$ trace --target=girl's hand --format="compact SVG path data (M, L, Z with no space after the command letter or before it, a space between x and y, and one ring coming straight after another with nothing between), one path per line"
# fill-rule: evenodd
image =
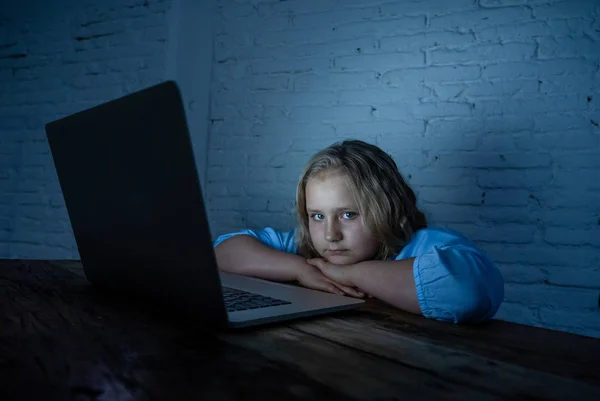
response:
M307 264L306 267L302 269L298 275L297 280L302 286L313 289L332 293L340 295L347 295L358 298L364 297L364 294L352 287L341 284L326 276L317 268Z
M320 258L316 258L312 259L308 259L307 263L318 268L321 273L330 279L342 285L349 287L355 287L355 286L350 277L354 265L336 265L331 263L324 259Z

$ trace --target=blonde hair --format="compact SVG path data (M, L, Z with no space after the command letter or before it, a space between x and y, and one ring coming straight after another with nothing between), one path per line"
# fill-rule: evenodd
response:
M380 244L375 260L384 260L398 253L408 242L416 231L427 226L426 218L416 205L416 197L413 191L404 180L396 164L390 156L378 147L359 140L346 140L334 144L316 153L309 161L301 173L296 192L296 211L298 223L295 236L298 253L307 258L319 257L318 251L314 248L309 232L309 218L306 208L305 190L308 180L321 174L339 172L346 178L359 209L360 214L371 233Z

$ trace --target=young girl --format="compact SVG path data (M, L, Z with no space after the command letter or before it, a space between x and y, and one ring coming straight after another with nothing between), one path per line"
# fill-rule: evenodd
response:
M477 322L492 319L504 298L504 280L495 264L469 240L460 234L448 229L428 227L424 214L417 207L414 193L404 180L392 158L376 146L357 140L348 140L328 147L314 155L302 172L296 191L298 227L284 234L270 228L243 231L220 236L214 244L218 264L221 270L275 281L295 281L308 288L359 297L368 294L403 310L438 320L456 322Z

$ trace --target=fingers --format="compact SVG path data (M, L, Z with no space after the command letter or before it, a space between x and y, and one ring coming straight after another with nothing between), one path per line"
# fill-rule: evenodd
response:
M322 288L320 288L324 291L332 293L339 295L345 295L345 292L341 289L338 288L334 285L333 284L324 282Z
M366 295L365 294L351 287L345 286L336 282L332 281L331 284L338 288L340 290L344 293L356 298L362 298Z

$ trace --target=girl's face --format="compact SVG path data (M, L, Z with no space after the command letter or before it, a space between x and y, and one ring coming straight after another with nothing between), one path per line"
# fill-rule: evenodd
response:
M365 225L363 217L359 215L358 206L355 202L350 189L342 176L338 173L326 173L309 179L305 189L307 213L309 218L309 231L313 246L321 256L332 263L341 265L352 264L372 259L377 253L379 245Z

